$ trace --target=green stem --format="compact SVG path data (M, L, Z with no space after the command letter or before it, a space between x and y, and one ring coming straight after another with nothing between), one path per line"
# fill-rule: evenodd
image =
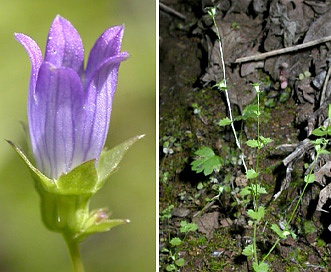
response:
M253 249L255 262L260 263L258 262L257 249L256 238L257 224L256 219L254 222L253 237Z
M74 239L72 237L68 237L64 235L64 238L67 244L71 260L73 268L73 272L84 272L84 268L80 254L79 247L79 242L78 242Z
M257 93L257 101L258 105L257 112L257 140L259 144L258 144L256 160L255 170L258 174L259 173L259 169L260 149L260 117L259 119L260 113L260 103L259 90ZM258 196L259 198L257 186L258 184L258 178L254 178L254 186L253 195L252 193L253 199L254 211L258 212L259 201ZM258 221L254 220L253 240L253 246L254 256L255 262L260 263L258 262L257 249L257 243L256 245L257 238L257 234L256 236L257 230L257 222Z
M288 227L291 223L293 219L305 192L307 188L309 183L305 183L305 185L293 210L291 214L289 219L286 222L284 229L287 229ZM274 249L278 244L281 240L280 238L277 238L273 245L270 249L269 251L264 257L262 261L262 262L266 260ZM309 173L311 175L314 169L314 168L319 156L319 153L317 153L316 157L313 163Z
M223 53L221 38L218 27L216 23L215 17L213 14L212 18L214 26L215 26L217 38L219 46L219 50L221 59L221 62L223 74L223 79L225 88L224 91L227 105L229 114L229 119L231 120L231 124L230 125L232 129L236 144L241 153L240 157L242 161L242 163L245 169L245 172L247 172L247 168L242 148L237 135L234 125L234 120L232 114L231 104L227 88L226 74L226 70Z

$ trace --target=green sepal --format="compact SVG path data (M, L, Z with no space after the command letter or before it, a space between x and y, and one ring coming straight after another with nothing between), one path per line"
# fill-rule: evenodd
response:
M105 208L89 212L89 203L92 196L102 187L106 180L117 168L125 153L137 140L141 139L145 135L141 135L132 138L118 145L110 150L103 152L96 166L96 160L87 161L76 167L69 172L60 176L57 180L48 178L39 170L35 167L21 149L12 142L8 140L7 141L25 163L28 167L35 181L35 185L41 199L41 212L43 221L47 228L52 231L62 233L68 241L74 240L81 241L90 234L107 231L116 226L129 223L129 220L123 219L109 219L110 215L105 212Z
M45 190L51 190L55 188L56 188L56 184L54 180L50 179L47 177L34 166L27 157L22 150L11 141L10 140L6 140L16 152L25 163L28 167L34 179L37 180L41 181L41 183Z
M124 142L109 150L103 151L100 157L97 168L98 178L98 182L96 188L96 190L100 189L104 184L108 177L117 170L119 164L127 150L137 141L145 136L146 135L138 135L138 136L131 138L128 140Z
M95 160L91 160L84 163L78 166L66 174L60 176L56 183L57 187L56 188L56 192L63 195L74 195L89 194L93 194L97 191L96 188L98 181L98 176L95 165Z
M110 214L107 213L106 209L99 209L91 212L89 217L85 222L83 227L82 228L81 232L76 234L75 239L82 240L87 236L91 234L96 233L104 232L108 231L114 227L121 225L130 223L130 220L126 219L109 219L110 215Z

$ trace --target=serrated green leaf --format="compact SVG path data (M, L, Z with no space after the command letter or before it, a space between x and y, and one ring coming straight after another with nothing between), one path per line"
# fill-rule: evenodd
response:
M307 183L313 183L315 180L315 175L313 174L308 174L304 177L304 181Z
M185 221L181 221L180 224L180 232L183 233L187 233L191 231L196 231L198 228L197 224L193 223L189 223Z
M242 254L248 257L252 256L254 253L253 249L253 245L248 245L243 249Z
M324 127L322 127L314 129L311 133L312 134L319 137L327 135L328 134L327 130L326 132Z
M161 252L165 253L169 253L170 251L170 250L166 248L162 248L161 251Z
M168 272L172 271L176 271L177 269L175 265L173 264L169 264L171 265L167 265L166 270L166 271L170 271Z
M230 119L227 117L222 119L221 119L218 124L220 126L226 126L232 123Z
M254 148L260 147L259 146L259 142L256 140L248 140L246 143L249 147Z
M247 106L243 109L242 116L241 114L242 118L240 119L246 120L250 118L256 118L257 116L258 109L258 105L256 104L251 104Z
M252 191L250 186L246 186L242 188L239 194L240 196L244 196L251 195Z
M273 140L271 138L267 137L260 136L259 139L260 137L260 141L262 144L262 146L268 145L267 144L272 142Z
M226 85L224 80L221 80L221 81L214 85L213 87L217 87L219 90L223 91L227 90L227 85Z
M201 182L199 182L197 186L197 189L200 190L204 188L204 184Z
M216 170L220 169L221 165L221 158L215 154L211 148L207 147L202 147L202 148L196 151L195 154L199 157L191 163L192 170L198 173L199 173L203 172L205 176L209 175L215 170Z
M256 219L257 216L255 211L251 209L250 209L246 211L248 212L247 213L250 218L255 219Z
M319 154L326 154L324 155L330 154L330 152L324 149L320 149L319 152Z
M207 158L215 155L214 151L211 148L207 147L203 147L201 148L195 152L195 156L196 155L200 157L207 157Z
M269 271L269 265L267 263L263 262L262 261L259 265L257 262L253 262L253 268L255 272L265 272Z
M246 174L246 178L249 179L253 179L257 177L258 177L259 173L257 173L254 169L250 169L248 170L247 170Z
M271 228L279 237L284 239L285 237L286 239L286 236L284 232L284 231L281 230L277 224L273 224L272 223Z
M263 194L267 194L267 192L265 188L260 186L259 184L253 185L255 184L252 184L248 186L242 188L239 194L241 195L239 196L244 196L254 194L258 195Z
M248 210L247 213L249 217L257 221L258 222L263 218L265 214L265 210L263 206L260 206L257 211L255 211L251 209Z
M325 143L325 139L323 138L319 138L317 139L314 141L315 140L311 140L311 143L315 145L315 148L321 148L320 144L321 145L323 145Z
M182 240L180 238L176 237L175 237L170 240L170 244L173 246L178 246L182 244Z
M259 195L262 194L267 194L267 193L266 189L258 184L254 185L252 183L251 187L252 185L252 190L255 189L254 191Z

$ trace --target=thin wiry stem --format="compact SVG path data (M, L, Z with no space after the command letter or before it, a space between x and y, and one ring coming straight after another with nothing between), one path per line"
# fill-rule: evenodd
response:
M231 126L235 140L237 146L241 153L240 157L244 167L245 171L246 172L247 172L247 168L243 152L234 125L234 121L232 113L231 104L227 88L226 73L224 58L223 52L221 39L218 27L217 26L215 19L215 14L212 12L208 13L211 15L216 31L217 38L219 46L221 61L223 75L224 89L225 96L229 114L229 118L231 122L230 126Z

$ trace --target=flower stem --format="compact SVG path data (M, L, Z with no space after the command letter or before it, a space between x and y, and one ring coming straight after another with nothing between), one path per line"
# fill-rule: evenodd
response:
M74 239L72 237L68 237L64 235L64 238L67 244L71 260L73 268L73 272L84 272L84 268L80 254L79 247L79 242L78 242Z

